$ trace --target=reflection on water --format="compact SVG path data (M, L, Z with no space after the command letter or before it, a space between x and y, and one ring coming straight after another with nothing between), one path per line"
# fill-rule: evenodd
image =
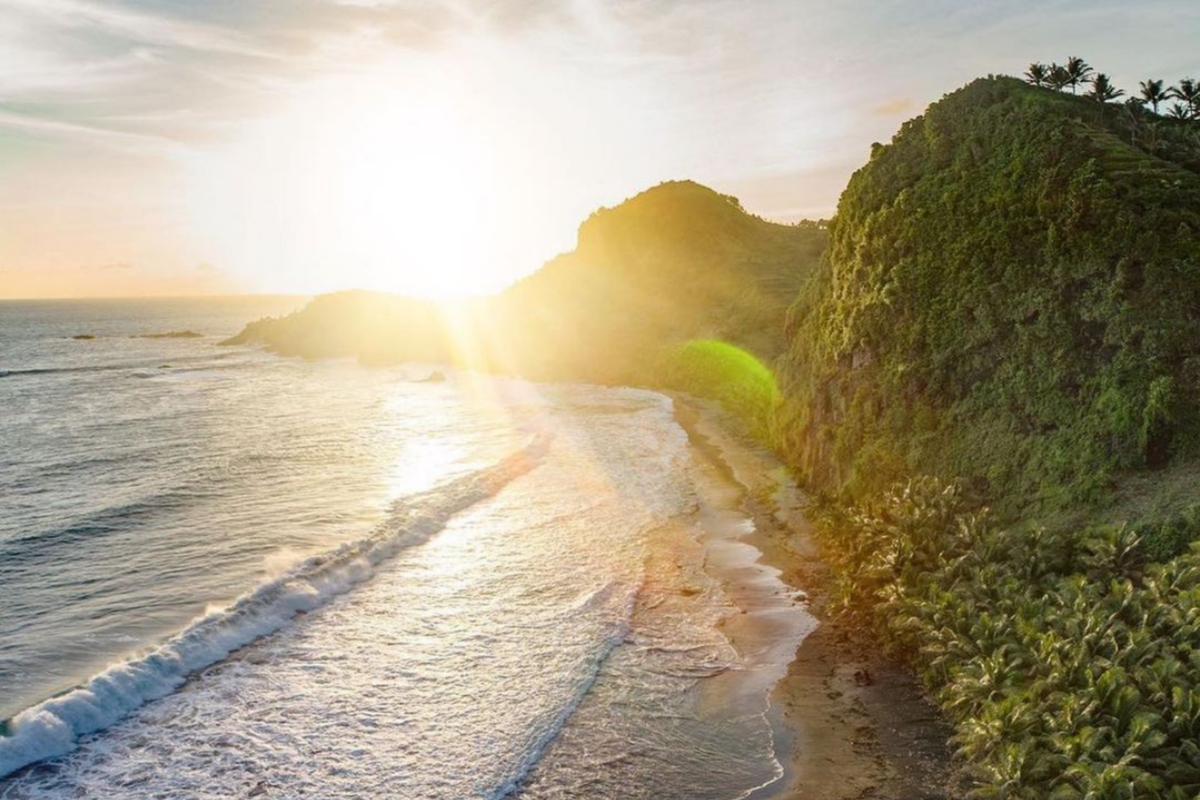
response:
M468 798L523 797L735 798L776 776L764 696L779 655L766 649L738 652L723 632L742 618L714 576L715 537L733 537L746 520L713 512L729 504L718 480L697 464L665 398L640 391L546 386L457 374L445 383L414 383L422 369L366 370L352 364L313 364L171 342L196 349L197 369L130 381L120 370L2 385L23 458L0 469L0 484L16 498L17 521L0 522L0 571L13 601L0 615L0 694L11 713L104 667L110 660L178 630L209 605L224 605L281 569L303 570L315 592L305 613L98 734L85 736L72 754L0 780L0 798L203 796ZM804 620L781 606L773 639L793 642ZM549 443L519 470L494 470L532 440ZM773 579L742 564L738 583L774 593ZM353 547L342 573L336 559L302 560L340 546ZM730 538L728 564L742 557ZM356 580L323 591L352 572Z

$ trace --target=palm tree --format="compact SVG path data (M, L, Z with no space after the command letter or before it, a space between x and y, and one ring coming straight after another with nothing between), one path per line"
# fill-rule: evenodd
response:
M1044 63L1036 62L1031 64L1025 74L1026 81L1038 87L1042 87L1046 85L1049 77L1049 69Z
M1140 90L1141 96L1144 102L1150 105L1152 111L1156 114L1158 114L1159 105L1170 96L1170 92L1164 89L1163 80L1149 79L1140 83Z
M1088 83L1093 72L1092 68L1081 58L1073 56L1068 58L1065 69L1069 79L1068 82L1072 89L1072 94L1076 93L1077 87L1081 84Z
M1052 64L1049 70L1048 81L1049 85L1057 90L1061 91L1071 84L1071 78L1070 74L1066 68L1057 64Z
M1103 73L1098 73L1092 81L1092 87L1089 96L1098 101L1104 103L1109 102L1123 96L1125 92L1113 86L1109 77Z
M1180 80L1179 85L1172 90L1173 96L1186 104L1189 114L1189 118L1200 118L1200 83L1191 78L1185 78Z
M1186 120L1191 119L1193 115L1193 111L1192 107L1184 103L1176 102L1168 110L1168 115L1177 120Z

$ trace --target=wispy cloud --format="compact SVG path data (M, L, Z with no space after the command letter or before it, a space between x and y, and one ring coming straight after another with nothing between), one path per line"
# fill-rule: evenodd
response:
M83 124L7 110L0 108L0 127L4 127L75 140L145 155L158 154L166 156L184 152L184 147L174 140L141 133L118 130L95 125Z
M892 117L905 115L909 115L917 109L917 104L911 97L900 97L880 103L871 109L872 116Z
M326 74L362 69L384 53L433 47L447 32L479 22L453 5L417 0L403 3L351 4L328 0L299 4L286 0L214 0L200 4L150 4L95 0L5 0L0 11L0 126L78 140L87 135L100 147L121 147L136 141L133 137L187 141L217 135L226 124L267 110L282 88Z
M154 44L214 53L221 53L270 58L276 55L257 44L254 39L225 28L171 18L165 15L150 14L117 5L86 0L7 0L6 5L9 12L18 11L61 29L75 28L93 32L107 32L141 44Z
M570 206L570 218L668 177L693 177L740 195L750 209L772 216L829 215L851 170L868 157L870 142L888 140L900 120L980 74L1020 72L1031 61L1081 55L1127 90L1149 75L1171 79L1198 71L1194 38L1200 23L1198 0L996 0L984 4L949 0L358 0L0 0L0 204L9 220L1 258L46 264L45 251L69 239L79 242L61 264L129 261L142 269L99 276L111 281L147 272L166 258L192 280L207 272L196 261L212 257L237 274L236 260L194 244L196 211L183 209L195 196L194 156L236 148L269 118L285 119L292 105L318 109L279 134L280 141L313 135L307 121L322 114L330 86L354 86L353 73L373 72L385 87L372 94L405 109L405 89L417 96L445 77L466 105L481 97L480 125L510 134L494 142L563 178L546 217ZM68 222L89 233L63 235Z

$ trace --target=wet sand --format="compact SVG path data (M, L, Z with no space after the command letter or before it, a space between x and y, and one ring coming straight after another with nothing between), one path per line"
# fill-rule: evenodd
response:
M880 654L867 633L853 629L828 613L825 594L830 580L803 514L804 499L777 458L736 432L736 426L711 404L675 395L676 414L702 459L741 487L740 495L729 499L753 520L755 530L742 541L762 551L761 564L778 569L785 584L796 589L819 624L799 645L785 675L772 689L772 720L776 728L777 755L784 777L752 796L757 800L850 800L858 797L891 800L946 800L965 796L968 786L948 744L950 731L909 670ZM764 628L752 613L746 622L731 621L727 632L736 647L761 647ZM750 595L741 598L745 609L762 600Z

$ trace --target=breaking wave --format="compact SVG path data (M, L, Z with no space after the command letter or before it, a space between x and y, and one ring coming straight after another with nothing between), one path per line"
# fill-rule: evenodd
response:
M388 517L371 535L309 559L236 600L230 607L200 617L174 637L136 659L110 667L79 687L27 709L8 722L7 735L0 736L0 778L25 766L70 752L81 737L107 728L146 703L174 692L188 676L227 657L231 653L283 627L299 613L314 610L372 576L377 566L406 548L423 542L441 530L453 515L495 494L508 483L539 464L548 447L550 436L539 433L518 451L494 465L397 503Z

